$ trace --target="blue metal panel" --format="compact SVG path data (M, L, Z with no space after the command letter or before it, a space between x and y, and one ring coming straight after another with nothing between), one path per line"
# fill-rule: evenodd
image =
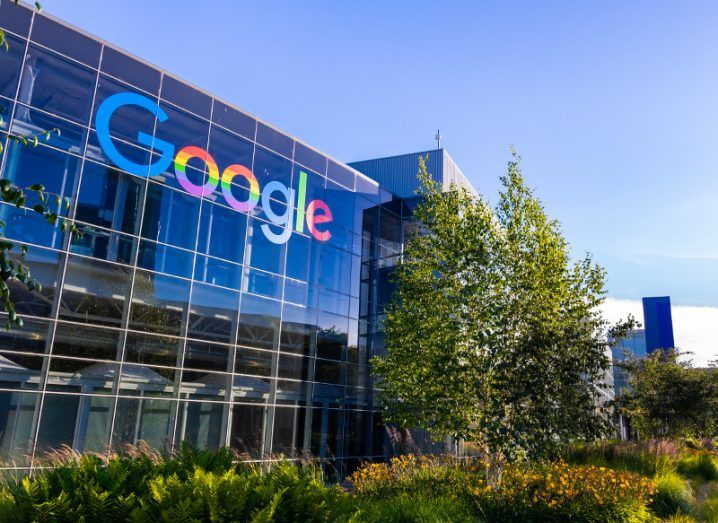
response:
M418 178L419 156L429 156L426 163L428 172L432 175L432 179L439 183L443 183L444 150L434 150L423 152L406 154L397 156L347 163L348 165L378 182L380 186L400 197L406 198L415 195L420 185Z
M648 353L660 348L664 349L673 348L675 345L673 331L671 310L670 297L666 296L662 297L651 297L643 298L644 319L646 338L646 349Z

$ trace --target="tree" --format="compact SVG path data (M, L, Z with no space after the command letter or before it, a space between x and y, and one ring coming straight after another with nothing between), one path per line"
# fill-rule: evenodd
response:
M23 324L22 319L17 315L11 296L11 290L9 284L16 281L25 286L31 291L40 289L40 285L32 276L29 268L23 262L27 248L22 245L19 259L13 260L11 254L15 245L5 237L4 230L6 224L0 219L0 306L9 315L5 325L8 330L13 323L21 328ZM34 184L27 187L20 187L6 179L0 179L0 198L5 202L20 208L26 205L28 193L35 194L32 210L41 215L48 223L59 226L63 231L68 231L71 235L79 236L80 232L72 222L59 215L58 211L63 206L69 210L70 203L66 198L62 201L57 197L45 193L45 188L40 184ZM48 140L54 135L60 135L59 129L54 129L31 135L22 135L0 129L0 136L6 136L9 140L23 145L27 147L37 147L41 141ZM0 46L6 53L9 48L4 29L0 28ZM3 151L3 141L0 140L0 155ZM0 113L0 126L5 122ZM40 4L35 2L36 9L40 10ZM16 6L19 0L12 0Z
M655 350L645 357L628 359L620 364L628 371L630 388L617 399L619 410L629 418L634 429L642 439L658 437L714 437L718 428L718 375L714 369L693 368L690 360L681 360L682 354L677 349Z
M495 211L482 199L455 185L445 192L429 177L423 158L420 162L422 202L414 212L424 231L410 238L396 272L397 293L385 320L387 355L372 361L383 391L385 419L402 427L424 428L437 437L449 436L478 443L498 475L503 463L527 457L540 458L552 454L563 441L601 436L608 428L606 405L600 400L609 363L606 324L598 309L604 297L604 271L588 256L577 263L571 263L568 246L557 221L550 219L521 176L519 158L514 154L502 179L503 189Z

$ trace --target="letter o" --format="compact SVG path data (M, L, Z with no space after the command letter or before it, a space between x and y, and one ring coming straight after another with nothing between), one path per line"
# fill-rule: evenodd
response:
M227 167L223 172L221 180L221 184L222 192L227 203L234 209L241 212L250 212L258 203L260 195L258 181L252 172L247 167L238 164L234 164ZM235 176L243 176L249 183L249 196L247 200L243 202L236 199L232 193L231 188L232 181Z
M190 194L201 197L211 194L216 188L219 182L219 172L218 167L214 159L208 152L201 148L196 146L186 146L177 153L174 164L175 174L180 185ZM191 158L199 158L203 160L208 170L208 180L203 186L198 186L189 180L186 173L186 165Z

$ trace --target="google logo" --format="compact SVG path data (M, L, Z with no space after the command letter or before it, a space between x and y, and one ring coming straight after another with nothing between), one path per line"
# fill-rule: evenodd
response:
M260 201L267 219L274 225L281 227L281 232L277 233L267 224L262 224L261 229L267 239L276 244L282 244L288 241L293 231L304 232L304 224L315 239L324 242L331 238L331 231L317 227L332 222L332 213L326 202L316 199L306 203L307 172L300 171L297 191L277 181L270 181L260 193L259 183L253 172L244 165L234 164L225 167L221 174L218 165L209 152L195 145L189 145L182 148L175 154L175 145L140 131L137 135L137 143L151 147L162 156L149 166L133 162L122 155L110 138L110 119L119 108L129 105L141 107L154 115L160 124L170 119L166 113L155 101L139 93L123 92L109 96L99 107L96 115L95 126L100 146L111 161L120 168L138 176L156 176L162 173L174 163L174 171L179 183L186 192L199 198L211 195L219 186L227 204L238 212L250 213ZM204 185L198 185L189 180L186 171L187 163L194 158L201 160L206 166L208 178ZM232 192L232 183L235 177L243 178L249 186L249 195L245 201L238 200ZM283 215L275 213L269 205L274 193L280 193L288 204Z

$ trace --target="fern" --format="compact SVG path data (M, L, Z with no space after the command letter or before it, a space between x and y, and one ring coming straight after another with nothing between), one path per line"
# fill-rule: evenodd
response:
M271 523L275 522L274 516L277 509L286 490L286 487L276 492L267 506L255 512L252 517L251 523Z

